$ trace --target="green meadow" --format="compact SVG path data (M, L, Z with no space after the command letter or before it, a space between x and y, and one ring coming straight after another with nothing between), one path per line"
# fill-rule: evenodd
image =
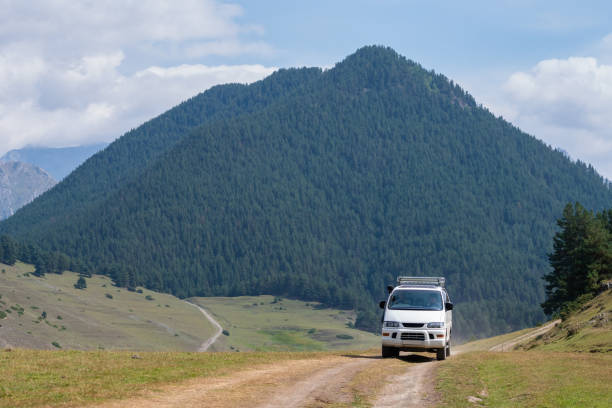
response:
M365 349L380 346L380 337L373 334L352 328L355 320L354 311L325 308L316 302L306 302L264 295L260 296L193 298L189 299L211 312L213 316L225 329L225 333L215 345L216 349L245 351L250 350L263 351Z

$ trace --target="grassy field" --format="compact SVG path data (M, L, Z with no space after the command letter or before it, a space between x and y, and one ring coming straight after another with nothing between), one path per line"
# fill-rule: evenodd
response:
M609 320L612 310L612 291L607 291L594 299L548 332L518 345L514 351L499 353L487 352L492 346L515 339L534 329L527 329L487 339L476 341L460 346L461 354L440 365L438 372L437 387L442 399L443 406L454 407L472 407L476 406L501 407L612 407L612 327Z
M195 307L173 296L154 292L144 289L139 293L113 286L109 278L97 275L86 279L88 288L81 290L73 288L79 276L68 271L61 275L48 274L42 278L32 276L33 266L18 263L14 266L0 265L0 347L15 347L45 349L90 349L173 350L196 351L200 344L214 333L214 327Z
M612 407L612 392L610 386L612 379L612 354L562 353L529 351L531 352L517 352L495 353L487 352L462 354L447 361L439 367L437 388L442 398L442 407L472 407L476 406L499 407Z
M208 320L193 306L173 296L140 288L134 293L114 286L109 278L98 275L86 279L88 288L81 290L73 288L79 275L66 271L62 275L48 274L41 278L32 275L33 266L18 263L14 266L0 265L0 347L13 347L43 349L69 349L86 350L99 349L159 351L194 351L204 341L214 334L215 330ZM351 328L355 318L354 312L323 308L318 304L265 296L226 298L197 298L189 299L207 308L217 319L226 331L212 347L211 351L312 351L334 349L366 349L380 345L378 336Z
M211 298L192 298L191 301L202 306L211 312L227 332L214 347L218 349L247 351L245 350L270 351L342 349L366 349L380 346L380 338L372 334L351 328L355 318L354 312L323 308L317 303L311 303L294 300L276 298L272 296L245 296L232 298L215 297Z
M174 383L191 378L200 377L221 376L232 373L239 369L248 368L279 361L309 359L330 354L328 353L293 353L289 352L271 353L192 353L170 352L140 352L135 356L133 352L117 351L59 351L15 349L11 351L0 351L0 407L33 407L37 406L72 407L81 406L87 403L112 399L120 399L156 389L166 384Z

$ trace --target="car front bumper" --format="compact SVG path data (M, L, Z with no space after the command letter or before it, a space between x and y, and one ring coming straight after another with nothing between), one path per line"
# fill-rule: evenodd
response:
M418 329L396 328L383 328L382 333L382 345L388 347L393 347L408 351L446 348L446 333L445 329Z

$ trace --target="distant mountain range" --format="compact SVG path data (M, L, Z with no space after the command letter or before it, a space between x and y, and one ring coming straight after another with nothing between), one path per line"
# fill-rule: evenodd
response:
M17 161L31 164L39 167L43 169L56 180L61 180L91 156L106 147L106 143L101 144L87 145L74 147L60 148L28 147L7 152L4 156L0 157L0 161Z
M24 205L30 202L35 198L55 185L56 181L47 173L38 167L27 163L17 162L0 162L0 219L7 218Z
M489 112L453 82L383 47L364 47L328 71L317 68L283 69L252 85L218 85L129 132L91 158L51 190L0 224L0 232L80 259L96 271L109 275L121 286L141 285L183 296L275 294L360 310L357 325L374 328L381 317L375 307L397 275L445 275L455 307L457 337L481 337L537 324L545 318L539 306L544 294L541 277L549 268L546 254L550 251L558 217L567 201L579 201L592 210L610 207L612 192L592 167L570 159Z

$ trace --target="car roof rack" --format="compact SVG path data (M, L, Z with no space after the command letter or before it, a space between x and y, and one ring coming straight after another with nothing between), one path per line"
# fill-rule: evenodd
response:
M445 277L415 277L399 276L397 279L399 285L402 286L406 285L407 286L433 286L440 287L444 288L445 284Z

